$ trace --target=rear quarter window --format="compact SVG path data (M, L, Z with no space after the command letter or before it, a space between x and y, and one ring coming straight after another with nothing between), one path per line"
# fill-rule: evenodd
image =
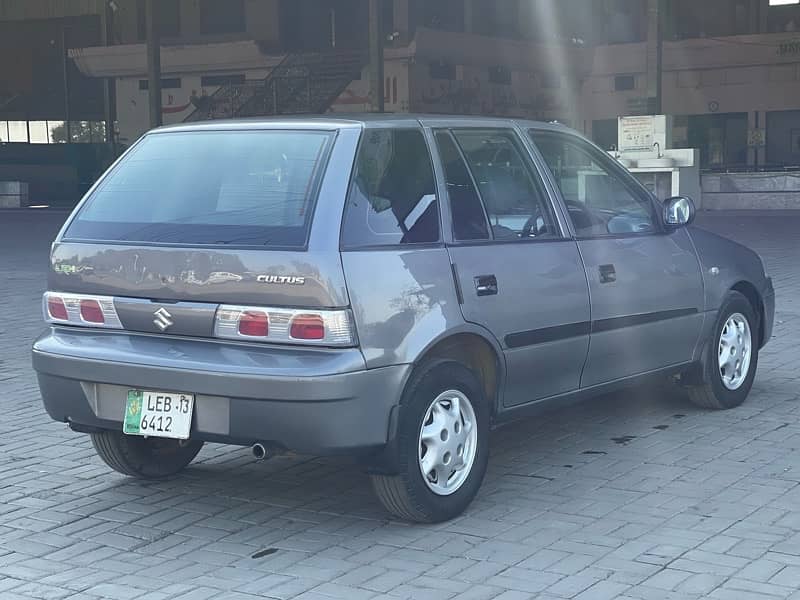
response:
M302 247L306 244L318 186L333 135L327 132L268 131L217 131L151 134L139 143L96 189L68 228L65 237L70 239L146 243Z
M342 246L347 249L376 246L391 246L439 242L440 238L439 208L430 154L422 132L417 129L368 129L362 135L344 215L342 231Z

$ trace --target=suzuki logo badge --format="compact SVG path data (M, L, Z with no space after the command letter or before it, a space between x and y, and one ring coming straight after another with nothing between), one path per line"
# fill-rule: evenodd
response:
M172 320L172 316L166 309L162 307L155 311L153 323L163 332L169 328L174 325L174 321Z

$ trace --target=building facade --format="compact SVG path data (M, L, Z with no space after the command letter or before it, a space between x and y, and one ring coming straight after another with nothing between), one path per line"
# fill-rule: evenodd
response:
M800 166L800 5L772 6L768 0L412 0L382 0L385 110L395 112L477 113L561 121L585 132L607 149L616 145L616 117L657 112L674 116L674 146L699 148L702 167L709 170L751 170ZM161 42L163 122L169 123L210 118L298 112L356 112L370 109L367 0L157 0ZM17 37L0 34L0 44L15 50L1 53L0 76L0 139L5 145L114 142L115 151L134 142L149 126L144 0L43 0L39 2L0 1L0 29Z

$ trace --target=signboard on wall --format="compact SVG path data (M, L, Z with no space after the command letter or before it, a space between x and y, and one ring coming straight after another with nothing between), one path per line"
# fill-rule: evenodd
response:
M763 129L754 129L756 128L748 130L748 146L753 147L762 147L766 146L766 131Z
M651 150L656 140L655 135L656 131L655 117L651 116L634 116L632 117L621 117L619 120L619 150L623 152L630 151L638 151Z

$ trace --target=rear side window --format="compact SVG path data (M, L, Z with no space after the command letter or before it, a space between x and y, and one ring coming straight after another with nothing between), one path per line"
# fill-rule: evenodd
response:
M301 247L306 245L318 184L333 134L323 132L262 131L155 133L142 140L91 196L67 230L68 239L147 243Z
M517 241L535 238L551 238L559 235L550 207L549 201L543 188L534 178L514 133L507 130L458 130L453 133L466 159L476 182L488 216L494 240L503 241Z
M353 177L344 215L342 231L342 246L346 248L434 243L440 240L439 212L430 154L421 131L414 129L377 129L365 131L360 144Z
M456 240L464 241L485 240L490 239L486 215L474 182L470 174L462 156L450 133L445 131L437 131L436 139L446 178L446 182L453 222L453 232Z

